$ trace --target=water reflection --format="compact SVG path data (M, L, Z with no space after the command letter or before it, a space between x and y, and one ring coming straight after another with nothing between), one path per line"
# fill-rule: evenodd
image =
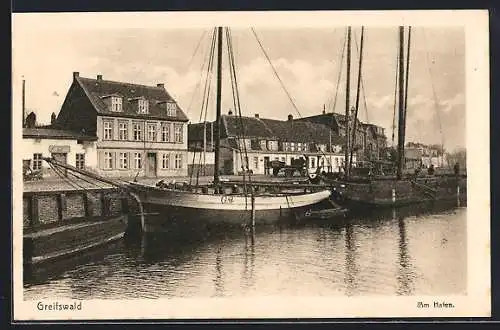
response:
M255 232L253 229L249 234L245 235L244 258L244 265L242 275L242 285L244 289L251 289L254 285L254 277L255 255Z
M216 254L215 267L215 275L216 273L214 280L215 292L215 296L219 296L217 297L223 296L224 288L223 276L222 255L222 249L220 246L217 250Z
M412 281L411 260L408 251L408 242L406 233L406 229L404 219L401 215L397 218L399 231L399 253L398 282L398 286L397 295L412 295ZM396 220L396 210L393 210L393 219Z
M358 270L356 263L356 247L355 242L354 231L352 223L348 222L345 228L345 247L346 249L345 264L346 273L345 271L346 295L351 296L355 294L357 285L356 282Z
M375 294L406 295L461 293L466 289L465 209L458 209L430 212L424 209L411 208L373 212L368 216L356 216L346 220L304 224L297 226L257 227L255 231L233 230L217 230L212 232L151 234L130 238L99 250L95 256L72 260L64 266L51 265L45 275L26 279L25 292L28 299L54 296L85 299L103 299L272 295L341 295L354 296Z

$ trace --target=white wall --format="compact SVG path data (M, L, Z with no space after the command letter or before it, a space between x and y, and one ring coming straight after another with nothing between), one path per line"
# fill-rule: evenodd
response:
M296 153L288 153L282 152L278 153L266 152L253 152L247 152L249 163L249 169L253 171L254 174L265 174L264 157L269 157L269 161L278 160L283 161L290 166L292 158L296 159L303 157L303 153L298 152ZM324 160L324 170L328 171L327 166L331 166L331 172L338 172L344 161L344 154L338 153L324 153L324 155L320 156L320 161ZM241 169L242 162L241 161L242 158L239 152L235 150L233 153L233 169L234 173L238 173ZM310 172L314 172L318 166L318 160L315 156L315 167L312 166L312 156L309 156L309 162L308 167ZM255 156L258 160L258 166L255 166ZM353 162L356 162L356 156L353 154ZM244 160L244 153L243 158Z
M22 143L22 147L20 151L23 160L31 160L31 167L33 164L33 154L37 153L41 153L43 157L52 157L49 148L52 146L65 146L69 147L69 152L67 155L67 163L72 166L76 166L76 154L81 153L85 154L85 166L91 170L95 170L97 166L97 154L95 146L95 142L90 141L90 142L85 141L81 144L77 144L77 140L69 139L45 139L23 138ZM47 162L43 161L42 164L42 171L47 174L47 170L50 168Z
M189 151L188 154L188 159L187 161L188 165L192 164L193 162L193 158L195 164L199 164L214 165L215 163L215 154L214 152L210 152L196 151L198 152Z

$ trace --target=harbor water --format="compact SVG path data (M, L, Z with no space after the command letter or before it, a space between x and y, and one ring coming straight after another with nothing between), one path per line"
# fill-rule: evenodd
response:
M98 249L87 255L26 272L24 286L24 300L32 300L61 298L78 299L188 298L203 297L245 297L275 295L341 296L394 295L466 295L467 280L466 208L435 207L413 208L395 210L375 211L362 215L351 215L345 219L324 220L305 224L256 228L254 232L239 229L200 233L185 233L155 234L122 240Z

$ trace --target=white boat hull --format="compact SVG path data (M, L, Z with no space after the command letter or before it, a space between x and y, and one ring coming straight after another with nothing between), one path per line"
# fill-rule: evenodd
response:
M206 194L170 189L165 189L134 183L132 187L141 200L147 211L160 211L163 217L168 217L172 220L193 220L197 222L216 223L245 224L250 223L252 214L252 197L241 194ZM301 216L315 205L329 198L331 193L328 189L323 191L290 195L284 194L256 195L254 203L255 224L276 223L290 218L295 219Z

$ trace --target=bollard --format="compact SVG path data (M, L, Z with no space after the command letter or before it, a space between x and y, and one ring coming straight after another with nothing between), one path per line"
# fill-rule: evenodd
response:
M252 228L256 227L255 226L255 219L256 215L255 204L255 197L253 194L251 197L251 202L252 212L251 216L252 224Z

